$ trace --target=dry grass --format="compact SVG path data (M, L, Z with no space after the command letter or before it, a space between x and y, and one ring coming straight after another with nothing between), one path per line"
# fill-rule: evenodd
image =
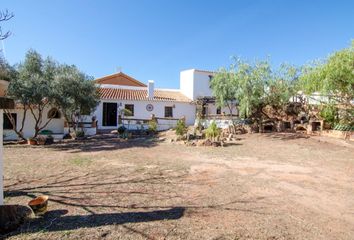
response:
M9 204L25 204L35 196L45 194L50 196L49 211L45 216L26 224L19 230L5 237L12 239L210 239L352 239L354 235L354 149L352 144L344 144L338 141L325 142L317 138L303 138L292 134L260 135L243 135L237 145L221 148L189 147L150 140L121 141L116 139L94 139L78 143L74 142L44 147L5 146L5 202Z

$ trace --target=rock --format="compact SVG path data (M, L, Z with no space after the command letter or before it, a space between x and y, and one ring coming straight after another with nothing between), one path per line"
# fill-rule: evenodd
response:
M34 214L31 208L27 207L28 206L16 205L2 205L4 206L0 206L0 233L3 234L16 230L19 226L29 219L34 218Z
M109 133L114 134L118 134L118 130L113 130Z
M212 141L208 139L206 139L204 143L204 146L212 146Z
M159 139L157 140L161 141L165 141L167 139L164 137L159 137Z
M171 143L174 142L174 139L169 139L170 144Z

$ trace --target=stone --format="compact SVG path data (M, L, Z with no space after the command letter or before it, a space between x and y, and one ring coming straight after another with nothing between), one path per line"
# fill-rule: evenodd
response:
M34 213L33 213L32 209L27 206L19 205L2 205L4 206L0 206L0 234L4 234L15 230L22 224L30 219L35 217Z

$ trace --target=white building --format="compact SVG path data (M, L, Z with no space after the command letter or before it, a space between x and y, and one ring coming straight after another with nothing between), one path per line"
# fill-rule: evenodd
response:
M146 121L150 120L153 116L157 119L158 125L158 129L162 130L174 127L178 119L184 118L187 125L192 125L195 123L197 108L197 102L201 99L208 99L203 105L203 115L213 117L224 114L229 114L228 108L218 109L213 101L212 92L210 88L210 80L214 74L213 72L193 69L180 72L180 89L159 89L154 87L154 82L150 80L145 84L121 72L100 78L94 80L99 87L100 97L100 102L96 109L91 116L86 118L85 129L87 135L96 134L96 129L99 131L109 131L117 128L121 122L131 129L139 129L142 127L146 128ZM52 132L55 137L60 138L67 132L65 121L60 111L44 129ZM33 136L34 119L30 112L28 112L23 132L26 138ZM4 114L4 140L17 139L15 132L11 130L12 126ZM23 109L18 108L12 111L13 116L16 120L16 126L18 130L21 124ZM44 111L43 122L47 121L53 111L51 107ZM94 130L88 121L91 121L91 117L95 117L97 124ZM131 116L123 113L122 109L127 109L131 112Z

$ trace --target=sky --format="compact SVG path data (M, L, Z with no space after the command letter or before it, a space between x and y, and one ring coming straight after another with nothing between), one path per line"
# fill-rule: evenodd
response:
M7 9L15 14L14 18L0 26L5 30L10 30L13 34L3 42L6 58L12 64L22 62L28 49L34 49L45 57L50 56L62 63L74 64L87 74L96 78L115 73L119 68L125 73L144 83L153 79L157 88L179 88L179 74L181 70L190 69L215 70L231 63L230 56L238 56L248 60L261 59L269 57L275 67L284 62L300 66L316 59L324 58L332 52L349 46L354 36L354 1L298 0L166 0L111 0L84 0L27 0L0 0L0 10Z

